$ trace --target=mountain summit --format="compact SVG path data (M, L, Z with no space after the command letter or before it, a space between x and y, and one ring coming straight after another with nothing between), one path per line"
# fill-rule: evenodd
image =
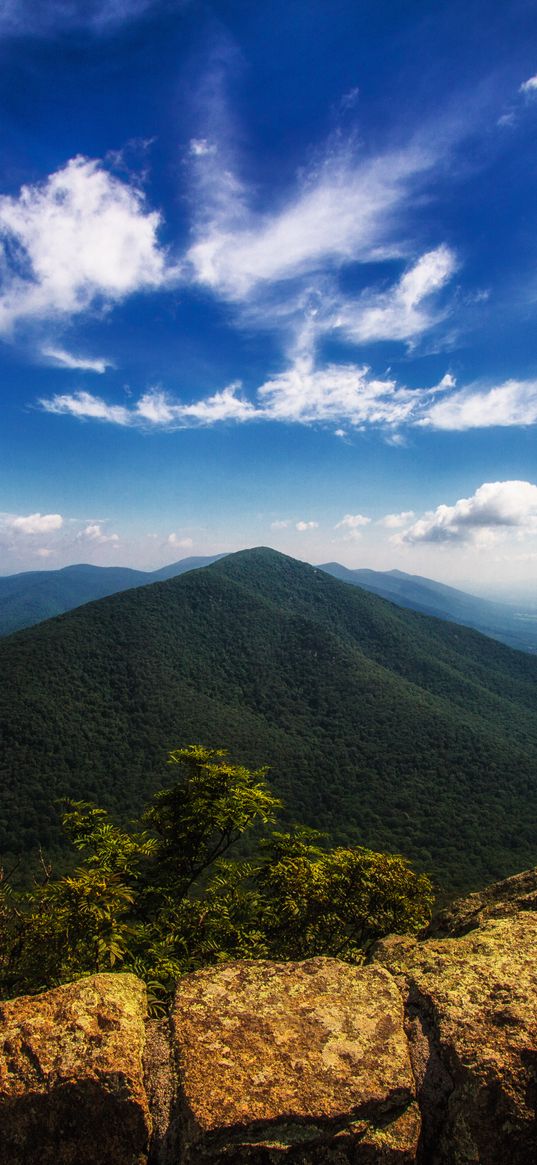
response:
M537 661L468 629L402 609L265 547L232 554L202 569L95 602L0 641L1 850L15 854L40 844L53 850L59 842L54 801L63 796L97 800L124 817L137 811L148 794L170 776L162 762L170 749L198 740L227 747L239 760L270 765L270 779L288 803L292 815L328 832L337 840L403 852L423 868L434 869L445 886L471 888L534 863L537 804Z

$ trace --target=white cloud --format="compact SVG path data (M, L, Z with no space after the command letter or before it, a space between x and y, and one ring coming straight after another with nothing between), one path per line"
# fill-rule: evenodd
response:
M168 267L166 257L158 242L159 213L146 210L143 197L139 190L109 174L98 162L77 156L40 185L22 187L19 197L0 196L0 241L2 249L2 282L0 292L0 331L7 332L18 320L70 316L85 310L98 303L115 303L138 291L159 288L176 278L177 272Z
M193 545L193 539L189 537L180 538L175 532L171 532L166 540L166 545L173 549L190 549Z
M470 429L497 426L510 426L534 424L537 420L537 380L522 381L513 379L495 387L480 390L464 389L431 406L423 417L417 420L418 424L431 426L436 429L460 431Z
M344 437L347 431L339 426L344 423L360 430L369 427L381 428L391 442L404 440L399 431L402 427L426 427L459 431L480 427L526 425L537 423L537 381L508 381L498 387L455 391L455 378L447 372L434 387L410 389L390 378L376 379L366 365L332 364L317 369L310 357L301 357L282 372L260 386L252 401L241 394L239 382L232 384L206 398L190 403L178 401L160 389L150 389L132 404L109 404L103 398L84 391L56 395L39 401L40 406L47 412L103 421L127 427L173 429L204 427L226 422L268 421L306 425L319 424L336 426L335 433Z
M55 394L51 399L44 399L39 402L45 411L57 414L66 414L82 419L91 419L102 420L121 425L131 424L132 414L125 406L117 405L108 405L104 400L89 393L80 391L72 394Z
M85 527L77 536L80 540L87 541L101 545L118 543L120 541L118 533L107 534L103 531L101 523L88 523Z
M524 481L491 482L482 484L471 497L459 499L454 505L440 505L433 511L429 511L402 534L396 536L396 542L413 544L426 542L441 543L474 541L486 539L491 542L498 534L516 530L536 532L537 528L537 485Z
M84 391L56 395L38 402L45 411L87 419L95 419L126 426L169 429L209 426L224 422L272 421L309 425L317 423L339 425L343 421L355 427L376 426L393 428L405 424L414 424L437 394L449 390L455 382L449 373L432 389L409 389L390 379L375 379L368 367L351 364L332 364L316 370L311 357L298 358L287 370L260 386L253 402L239 394L240 384L232 384L204 399L188 404L173 399L160 389L151 389L132 405L109 404L101 398ZM346 432L338 428L340 436Z
M433 164L431 152L417 146L370 160L328 155L324 164L308 174L277 212L258 215L248 207L248 191L235 175L221 145L196 172L200 200L196 238L187 255L194 279L230 300L242 301L259 285L293 279L330 266L337 267L346 262L401 256L399 212L408 199L417 178Z
M414 516L414 511L411 510L398 513L387 514L376 523L388 529L398 529L408 524Z
M316 370L310 359L296 361L292 367L261 386L258 395L265 416L274 420L307 424L318 422L347 422L358 427L368 424L387 425L400 424L409 419L418 398L406 388L398 388L394 380L378 380L371 376L369 367L352 364L332 364Z
M45 534L59 530L63 525L63 517L59 514L48 514L34 513L29 515L14 515L6 514L0 515L0 526L6 531L31 536Z
M350 514L346 514L335 526L335 529L346 528L351 529L355 529L369 525L372 519L359 513L354 515Z
M315 521L305 521L301 520L295 524L296 531L303 532L309 530L318 528L319 523Z
M280 530L287 529L291 523L287 520L277 520L272 522L270 528L273 530Z
M438 322L439 316L423 301L428 301L432 295L442 289L452 276L456 268L455 256L448 247L443 246L426 253L404 274L396 285L388 291L380 294L369 290L357 301L349 300L342 304L330 322L332 327L341 329L346 337L360 343L382 340L407 340L418 336Z
M209 397L190 404L176 403L160 390L151 390L144 394L133 407L107 404L103 399L87 392L80 391L72 394L56 394L51 398L43 398L39 403L44 410L51 413L70 415L82 419L97 419L125 426L173 428L204 427L227 421L246 421L262 415L252 403L237 396L239 384L233 384Z
M74 355L60 348L50 347L42 347L41 354L52 361L58 366L73 370L91 371L100 374L106 373L107 368L113 367L112 362L105 358L92 358Z
M525 81L520 85L520 92L526 95L532 95L537 93L537 74L532 76Z
M214 143L211 143L205 138L196 139L192 138L189 144L189 151L192 156L197 157L202 157L216 153L217 148Z

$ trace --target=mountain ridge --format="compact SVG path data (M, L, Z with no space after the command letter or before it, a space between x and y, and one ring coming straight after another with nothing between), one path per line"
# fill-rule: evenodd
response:
M433 868L446 886L471 888L536 862L535 823L537 812L537 661L469 630L399 608L358 588L347 586L320 570L265 548L230 555L207 567L91 603L0 641L0 756L1 850L16 855L40 844L53 851L58 845L56 798L95 799L124 817L136 811L155 788L169 779L163 761L168 749L197 740L226 747L247 764L269 763L274 786L289 804L289 815L326 830L337 840L404 852L422 868Z

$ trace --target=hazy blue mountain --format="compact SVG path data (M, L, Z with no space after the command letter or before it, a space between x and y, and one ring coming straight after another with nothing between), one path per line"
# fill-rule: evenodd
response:
M349 569L336 562L322 564L320 568L338 579L363 588L403 607L468 626L520 650L531 652L537 652L537 613L502 602L494 602L462 591L430 579L396 570L381 572L368 569Z
M189 557L152 572L146 572L123 567L103 567L86 564L71 565L58 570L26 572L0 578L0 636L4 636L23 628L28 627L94 600L119 592L177 576L187 571L208 565L221 556Z
M154 789L171 778L164 761L169 749L197 741L227 747L244 763L270 765L270 779L288 804L290 817L328 831L334 839L403 852L454 890L482 884L537 862L537 658L512 650L469 629L403 609L286 556L263 548L226 556L204 569L101 599L0 641L0 849L12 861L40 843L50 850L58 848L57 799L67 797L96 800L123 817L134 814Z

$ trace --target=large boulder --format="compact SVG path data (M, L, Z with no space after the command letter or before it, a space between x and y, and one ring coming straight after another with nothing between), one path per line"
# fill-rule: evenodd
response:
M212 1163L267 1165L278 1162L332 1165L351 1161L356 1164L414 1163L420 1127L400 993L392 976L382 966L353 967L329 958L314 958L301 963L240 962L190 975L180 982L172 1014L172 1032L177 1052L181 1095L179 1121L182 1131L179 1165L208 1165Z
M144 1086L142 1061L145 1038L146 995L144 985L133 975L100 974L38 995L0 1003L0 1165L145 1165L149 1141L150 1120Z
M485 920L482 925L464 936L419 942L410 938L388 938L377 945L376 958L398 978L405 999L407 1027L423 1122L421 1159L429 1165L528 1165L537 1161L537 1127L535 1122L537 1095L537 914L521 911L508 917Z

